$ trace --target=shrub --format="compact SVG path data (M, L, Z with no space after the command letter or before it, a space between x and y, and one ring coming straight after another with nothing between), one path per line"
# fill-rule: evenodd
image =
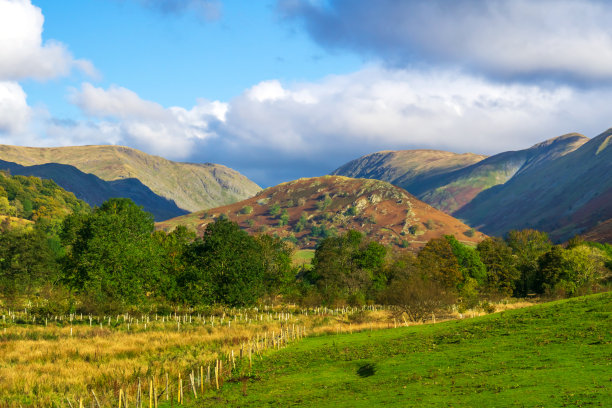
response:
M253 207L251 206L246 206L242 208L240 212L242 214L251 214L253 210Z
M277 202L277 204L272 205L269 210L269 214L272 216L276 216L280 214L280 206Z
M424 224L427 229L430 230L434 229L435 228L435 224L433 220L429 219L424 223Z
M472 228L468 229L468 230L464 232L464 235L468 237L473 237L475 234L475 229L473 228Z

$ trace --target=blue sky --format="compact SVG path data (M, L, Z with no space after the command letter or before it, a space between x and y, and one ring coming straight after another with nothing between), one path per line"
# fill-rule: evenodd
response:
M235 168L265 187L299 177L320 176L363 154L381 150L423 148L488 154L527 147L545 139L575 131L592 137L612 126L611 104L612 90L612 4L602 0L456 0L373 1L363 0L0 0L0 143L39 146L91 144L123 144L175 160L220 163Z

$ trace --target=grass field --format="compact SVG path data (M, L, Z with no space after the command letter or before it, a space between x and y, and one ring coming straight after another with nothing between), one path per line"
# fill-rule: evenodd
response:
M609 406L612 402L612 326L611 322L612 298L611 294L598 294L463 320L353 334L328 335L304 339L255 363L252 377L242 382L228 382L220 392L214 392L191 404L199 406L306 406L327 407L416 406L463 406L486 407L519 406Z

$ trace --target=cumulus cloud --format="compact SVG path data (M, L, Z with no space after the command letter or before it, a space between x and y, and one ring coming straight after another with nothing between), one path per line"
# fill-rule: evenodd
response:
M48 41L43 43L41 35L43 28L44 18L39 8L32 5L30 0L0 0L0 80L9 80L13 81L28 78L43 80L68 74L73 68L79 69L90 75L95 75L95 69L90 62L82 60L75 60L67 49L62 43L55 41Z
M263 185L269 185L299 177L325 174L347 161L364 154L387 149L410 149L423 148L491 154L514 149L522 149L548 138L577 130L592 136L610 126L607 101L612 93L608 87L596 90L578 89L567 86L510 85L448 70L425 71L401 70L373 66L348 75L331 76L320 81L285 85L277 81L265 81L252 87L230 102L225 121L216 123L211 127L218 136L205 141L193 156L212 160L222 157L222 162L239 169Z
M5 134L19 134L24 132L29 122L31 114L31 110L26 101L26 95L22 88L16 82L0 82L0 135Z
M196 141L206 139L212 136L208 124L224 120L227 109L226 105L217 101L211 102L204 99L198 100L196 105L190 109L179 107L165 108L155 102L144 100L131 90L116 86L105 89L96 87L86 82L79 90L73 90L70 100L86 114L94 120L94 129L103 128L106 132L106 139L115 143L126 144L164 157L182 159L188 157L193 151Z
M315 40L325 47L349 49L380 57L394 66L413 66L423 63L457 65L499 78L523 78L544 77L565 80L569 79L587 83L612 80L612 3L601 0L457 0L417 0L413 1L379 0L374 4L369 0L331 0L324 2L308 0L279 0L279 8L285 17L301 21L306 29Z
M194 14L199 18L208 21L218 20L221 16L222 8L222 3L218 0L136 0L140 3L146 6L160 11L164 13L176 14L188 12Z

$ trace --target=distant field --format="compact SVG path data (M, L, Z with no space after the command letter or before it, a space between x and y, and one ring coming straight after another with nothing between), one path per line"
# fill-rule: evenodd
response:
M512 406L609 406L611 401L612 345L611 325L612 298L611 294L599 294L464 320L355 334L328 335L306 339L257 362L253 370L254 375L246 382L227 383L221 392L207 394L207 398L198 402L197 406L310 406L359 407L382 406L474 406L479 407Z
M294 253L293 258L293 264L296 265L302 265L309 264L312 260L314 257L315 251L306 249L307 250L298 250Z

